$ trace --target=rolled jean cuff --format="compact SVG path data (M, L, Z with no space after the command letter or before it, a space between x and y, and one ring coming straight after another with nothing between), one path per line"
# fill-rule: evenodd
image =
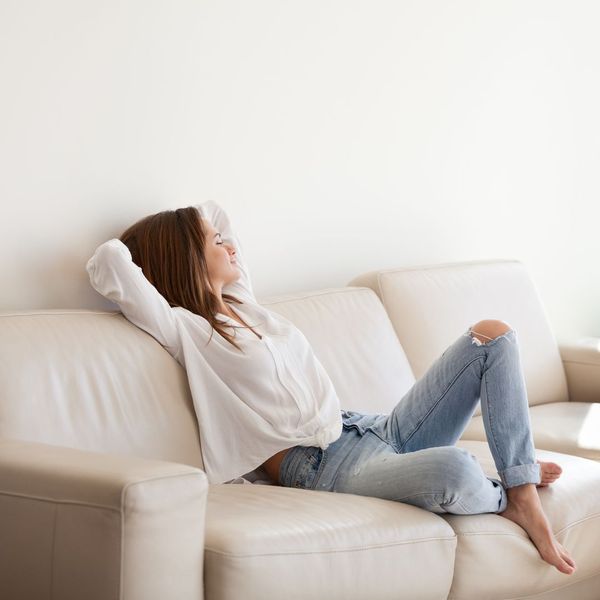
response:
M537 462L533 464L517 465L506 469L498 473L505 488L509 488L530 483L536 484L541 482L541 465Z

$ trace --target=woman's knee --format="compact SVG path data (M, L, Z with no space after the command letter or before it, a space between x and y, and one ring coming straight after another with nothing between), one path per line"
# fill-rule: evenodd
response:
M504 321L491 319L479 321L470 328L472 337L474 337L482 343L486 343L491 340L510 331L511 326Z
M456 446L445 446L438 449L436 460L439 471L438 476L445 484L447 491L456 491L454 490L468 491L471 486L475 488L480 484L481 468L475 456L466 449Z

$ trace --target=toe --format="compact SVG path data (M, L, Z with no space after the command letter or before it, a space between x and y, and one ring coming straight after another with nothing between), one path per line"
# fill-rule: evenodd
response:
M558 542L556 542L557 545L561 556L570 566L575 567L575 562L568 553L564 546Z
M571 572L576 569L575 568L575 564L573 560L569 557L564 555L561 555L564 562L569 569L570 573Z

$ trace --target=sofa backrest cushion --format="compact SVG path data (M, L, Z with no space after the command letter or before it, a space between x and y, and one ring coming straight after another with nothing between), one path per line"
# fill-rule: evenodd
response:
M366 286L374 290L380 298L393 324L416 378L420 378L430 366L456 338L477 322L484 319L497 319L505 321L516 331L530 405L569 400L566 379L557 344L538 292L523 263L516 260L486 260L371 271L351 280L348 286ZM479 404L474 415L482 414Z
M121 313L55 309L47 310L0 313L0 436L96 451L112 452L183 463L202 468L198 431L185 371L153 337L130 323Z
M333 382L343 410L358 410L367 413L389 413L410 387L414 384L415 378L388 316L376 294L369 288L344 288L325 288L317 291L268 297L261 301L261 305L284 316L303 332Z

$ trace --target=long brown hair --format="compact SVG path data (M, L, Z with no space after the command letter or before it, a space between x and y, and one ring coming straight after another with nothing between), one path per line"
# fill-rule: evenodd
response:
M130 250L133 262L141 268L144 275L172 307L180 306L200 315L210 323L211 327L237 348L242 350L235 342L232 335L226 331L222 321L218 321L216 317L220 303L210 284L205 256L207 237L199 212L193 205L185 208L160 212L141 219L126 229L119 238ZM223 300L240 304L244 303L230 294L222 294Z

